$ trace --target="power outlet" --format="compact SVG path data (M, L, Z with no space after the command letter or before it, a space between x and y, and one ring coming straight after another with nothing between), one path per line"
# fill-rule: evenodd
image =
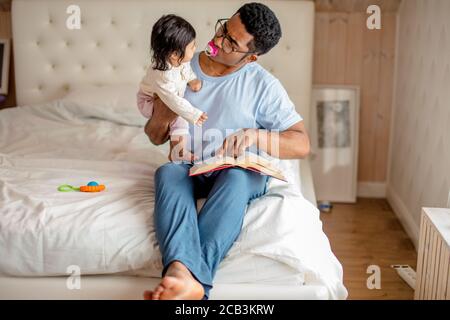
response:
M415 289L416 281L416 271L412 269L409 265L391 265L392 268L396 270L400 277L413 289Z

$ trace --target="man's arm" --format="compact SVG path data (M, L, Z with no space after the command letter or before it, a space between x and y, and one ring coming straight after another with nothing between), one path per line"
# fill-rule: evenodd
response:
M158 145L164 144L169 138L169 129L170 123L176 119L177 116L178 115L171 110L156 96L153 103L153 113L151 118L147 122L144 129L145 132L153 144Z
M241 154L249 147L255 144L259 150L264 151L270 155L282 159L299 159L304 158L310 153L310 141L302 120L295 124L284 131L281 132L269 131L261 129L244 129L226 138L222 146L218 151L217 155L225 154L229 156L237 156Z
M302 159L307 157L310 152L310 142L309 137L304 126L304 121L300 121L295 124L284 131L280 132L274 132L263 130L264 134L258 134L257 145L258 149L266 152L270 155L282 159ZM264 136L268 136L268 138L264 138ZM278 142L276 140L278 135Z

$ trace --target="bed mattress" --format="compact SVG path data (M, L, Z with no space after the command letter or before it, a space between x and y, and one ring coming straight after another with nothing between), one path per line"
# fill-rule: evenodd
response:
M39 105L19 107L0 111L0 257L0 274L11 276L66 276L70 266L77 266L83 275L110 275L159 277L161 272L161 259L153 227L153 175L157 167L167 161L167 146L154 147L143 133L143 121L138 115L97 108L91 105L75 106L62 100ZM298 182L297 162L281 161L280 165L292 181L286 183L272 179L266 195L252 202L247 210L241 234L220 266L214 283L226 285L251 283L263 285L318 286L325 288L328 299L344 299L348 294L342 282L342 267L332 252L327 237L323 232L318 210L302 196ZM92 179L106 185L106 191L95 194L77 192L61 193L56 190L60 184L83 185Z

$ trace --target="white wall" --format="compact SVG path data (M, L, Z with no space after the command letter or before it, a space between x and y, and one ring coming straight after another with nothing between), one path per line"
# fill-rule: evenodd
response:
M417 247L420 223L421 207L445 207L450 189L450 0L403 0L399 10L397 40L397 56L391 144L387 188L388 199L403 225Z

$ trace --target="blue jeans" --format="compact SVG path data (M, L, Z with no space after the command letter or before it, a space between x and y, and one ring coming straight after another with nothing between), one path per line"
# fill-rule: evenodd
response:
M263 195L266 191L268 177L254 172L238 168L230 168L214 172L209 176L202 175L190 177L189 170L192 165L184 163L167 163L157 169L155 175L155 205L154 214L156 234L162 256L164 269L162 275L163 277L172 261L179 261L185 265L196 279L203 285L205 293L204 299L208 299L209 292L213 285L213 279L219 264L223 259L240 233L246 208L250 201ZM196 202L197 198L208 198L197 216Z

